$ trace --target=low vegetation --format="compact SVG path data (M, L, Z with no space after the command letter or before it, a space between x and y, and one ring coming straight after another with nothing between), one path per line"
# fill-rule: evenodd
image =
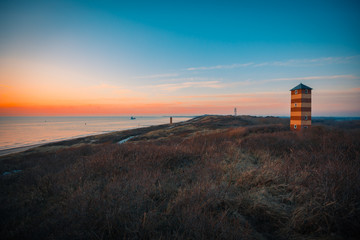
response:
M130 131L123 135L117 133L113 136L136 136L126 143L118 144L107 135L106 140L95 143L84 143L46 151L35 151L3 157L0 162L0 172L11 171L17 169L23 171L0 176L1 195L0 200L1 239L244 239L356 239L360 233L360 128L342 128L338 125L332 127L320 124L304 132L289 132L288 119L220 116L206 116L181 124L167 125L139 134L134 134Z

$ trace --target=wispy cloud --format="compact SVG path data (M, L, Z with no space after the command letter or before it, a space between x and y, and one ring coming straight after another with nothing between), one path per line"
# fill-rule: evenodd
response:
M121 88L119 86L111 85L104 83L99 83L101 84L89 86L88 88L91 89L117 89Z
M162 90L167 91L175 91L180 89L189 88L221 88L223 87L220 81L198 81L196 82L192 81L189 81L185 82L176 83L166 84L161 84L153 86L151 87L153 88Z
M170 81L178 81L175 83L169 83L147 86L145 88L150 88L158 90L167 91L171 92L186 88L200 88L198 87L207 88L214 88L221 89L219 88L227 89L236 87L241 86L248 86L266 83L272 82L291 81L322 80L320 81L335 79L358 79L359 77L352 75L326 75L322 76L308 76L302 77L282 78L278 78L258 80L250 80L231 82L226 83L221 81L218 79L201 78L197 77L182 78L178 78L167 80Z
M241 93L233 94L221 94L201 95L191 95L181 96L178 98L187 99L202 99L218 101L213 99L231 99L250 98L262 98L267 97L265 98L271 97L288 96L288 92L280 91L270 92L266 92L262 91L260 92Z
M269 79L260 81L258 81L262 83L269 82L286 81L311 80L321 80L340 79L358 79L358 77L353 75L326 75L324 76L311 76L303 77L285 78L281 78Z
M223 65L219 65L207 67L191 67L186 69L190 71L199 70L205 70L222 69L231 69L236 68L247 67L252 65L255 63L250 62L249 63L239 64Z
M122 86L106 84L107 83L101 83L97 85L93 85L83 89L85 91L91 94L94 98L100 96L107 99L110 98L119 97L117 96L128 97L139 96L143 97L144 95L143 93L139 92L135 92L135 91L131 89L125 88Z
M156 74L152 75L136 76L133 78L137 79L155 79L160 78L175 77L179 76L179 74L175 73L167 73L163 74Z
M224 84L224 88L225 87L248 86L274 82L280 82L285 81L283 82L290 81L307 81L311 80L316 81L323 81L336 79L343 80L359 79L359 77L358 76L350 75L324 75L322 76L311 76L299 77L279 78L268 79L256 80L251 80L239 81L231 83Z
M187 68L188 71L201 70L227 69L241 68L246 67L252 67L275 66L301 66L318 65L322 65L338 63L347 63L356 58L360 58L360 55L355 55L355 56L333 57L328 57L309 59L293 59L282 61L275 61L255 63L251 62L245 63L236 63L228 65L205 66L199 67L193 67Z
M252 65L255 67L270 66L301 66L318 65L322 65L338 63L346 63L350 61L350 60L358 57L360 56L348 56L344 57L327 57L311 59L292 59L284 61L279 61L265 62Z
M320 94L326 95L333 96L337 94L342 95L346 95L347 97L352 94L353 95L358 97L359 99L360 95L360 88L350 88L350 89L332 90L324 90L320 89L316 91Z

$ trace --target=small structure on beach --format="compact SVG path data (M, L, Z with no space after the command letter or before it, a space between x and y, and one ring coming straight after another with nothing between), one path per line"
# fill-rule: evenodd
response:
M300 84L290 90L291 92L291 104L290 129L293 130L299 130L306 129L311 127L311 94L312 88L309 87L301 83Z

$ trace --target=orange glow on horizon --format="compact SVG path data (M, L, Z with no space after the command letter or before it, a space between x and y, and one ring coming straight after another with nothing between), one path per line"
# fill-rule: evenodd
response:
M286 93L282 94L276 93L248 93L244 94L216 95L197 96L195 97L189 96L181 96L170 98L174 101L170 101L165 97L157 101L145 98L125 97L116 99L100 100L93 99L86 102L85 100L65 100L57 101L40 97L31 101L26 101L26 97L20 98L13 97L0 101L0 116L35 116L39 115L48 116L70 116L93 115L99 116L122 115L158 115L162 114L181 115L224 114L232 114L233 108L237 107L239 114L252 115L276 115L285 116L289 115L289 110L290 96ZM314 115L326 115L333 110L334 106L342 111L353 112L358 111L354 106L347 104L348 100L339 101L335 106L331 101L335 93L318 93L314 92ZM359 90L356 89L346 93L347 97L354 101L359 98ZM1 93L2 97L9 93ZM340 115L343 112L339 111Z
M190 92L180 91L183 87L170 91L156 88L157 84L143 85L131 84L131 80L119 80L115 83L110 81L100 82L93 78L68 70L64 70L43 64L22 61L16 62L8 61L11 63L0 66L0 116L23 116L52 115L56 116L65 115L69 116L92 115L157 115L161 114L182 115L225 114L231 114L236 106L239 114L254 115L275 115L288 116L290 112L290 95L288 91L270 92L261 91L257 92L236 93L236 88L225 95L229 87L217 86L216 91L199 91L199 95L193 95L198 90L208 90L207 81L199 87L199 82L185 84ZM359 108L355 103L359 102L360 91L359 87L346 90L315 90L313 97L313 107L314 115L328 115L336 110L340 115L344 112L357 113ZM41 72L42 68L47 69Z
M180 103L154 103L132 104L118 104L120 105L113 104L101 105L97 104L75 105L68 105L56 106L46 105L30 106L16 105L0 106L0 116L35 116L39 115L56 116L65 115L70 116L93 115L156 115L163 114L184 115L188 114L191 115L214 114L231 114L233 110L232 105L224 104L186 104L178 102ZM237 107L239 113L248 114L261 114L265 112L270 115L271 113L263 109L265 107L259 104L257 105L252 104L248 106L243 106ZM267 105L268 109L277 108L287 108L287 104L284 102L284 106L272 105Z

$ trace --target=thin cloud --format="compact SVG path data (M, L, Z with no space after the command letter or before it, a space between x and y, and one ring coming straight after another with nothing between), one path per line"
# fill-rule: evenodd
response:
M187 68L188 71L201 70L205 70L222 69L229 69L245 67L251 66L254 63L250 62L249 63L239 64L224 65L220 65L207 67L195 67Z
M346 63L350 60L359 57L357 56L348 56L346 57L327 57L311 59L292 59L285 61L281 61L265 62L252 65L255 67L270 66L298 66L317 65L321 65L339 63Z
M181 96L178 98L187 99L232 99L245 98L243 97L250 98L260 98L267 97L265 98L272 97L287 96L288 94L288 92L281 91L278 91L274 92L254 92L248 93L228 94L221 94L201 95L193 95Z
M221 88L223 87L220 81L206 81L192 82L188 81L188 82L175 83L169 84L163 84L152 86L152 88L154 88L166 91L175 91L180 89L189 88Z
M106 97L107 98L117 96L124 96L129 97L138 96L142 97L146 95L140 92L135 92L134 90L125 88L121 86L107 84L105 83L101 83L101 84L90 86L84 89L86 92L90 92L94 95L92 96L105 95Z
M359 79L359 77L358 76L350 75L326 75L322 76L309 76L303 77L283 78L264 79L262 80L253 80L239 81L227 84L225 85L229 87L242 86L248 86L266 83L276 82L289 81L298 81L315 80L319 80L321 81L335 79L342 79L346 80L353 79Z
M160 78L175 77L179 76L179 74L175 73L168 73L164 74L160 74L150 75L139 76L133 77L136 79L153 79Z
M260 84L273 82L290 81L295 81L318 80L322 80L320 81L335 79L358 79L359 77L352 75L326 75L322 76L307 76L303 77L283 78L278 78L259 80L258 81L254 80L237 81L235 82L225 83L218 80L213 80L206 78L184 78L172 79L180 82L176 83L171 83L161 84L150 86L146 86L146 88L153 88L162 90L167 91L175 91L181 89L194 87L215 88L231 88L241 86L248 86Z
M286 78L279 78L271 79L260 81L262 83L269 82L286 81L303 80L321 80L338 79L355 79L359 78L353 75L326 75L324 76L312 76L304 77Z
M254 62L245 63L241 64L237 63L229 65L204 66L200 67L193 67L187 68L188 71L203 70L226 69L230 69L248 67L252 67L275 66L292 66L317 65L321 65L339 63L347 63L351 60L357 58L359 58L360 55L354 55L356 56L334 57L327 57L311 59L292 59L284 61L274 61L270 62L252 63Z
M121 88L119 86L111 85L103 83L100 84L87 87L90 89L117 89Z
M349 88L351 89L337 90L317 90L318 93L325 94L333 95L338 94L342 94L348 96L350 94L354 94L359 97L360 97L360 88Z

